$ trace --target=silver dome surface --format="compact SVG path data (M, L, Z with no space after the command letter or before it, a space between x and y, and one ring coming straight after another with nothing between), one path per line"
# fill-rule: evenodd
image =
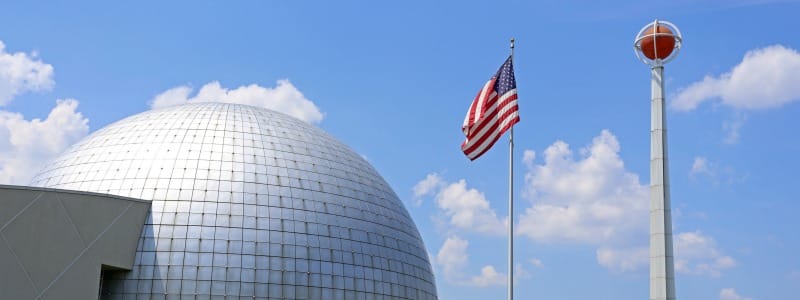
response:
M33 179L34 186L95 192L152 200L151 210L140 238L133 269L128 272L112 272L103 279L102 297L109 299L240 299L436 299L436 287L423 241L403 204L382 177L359 155L318 128L289 116L265 109L238 104L198 103L143 112L102 128L71 147Z

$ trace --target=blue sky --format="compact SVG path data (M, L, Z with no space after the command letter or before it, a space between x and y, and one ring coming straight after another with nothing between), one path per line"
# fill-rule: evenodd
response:
M32 1L0 5L0 182L24 185L42 163L86 135L121 118L159 106L212 99L258 105L284 111L318 125L369 159L407 205L423 236L434 266L441 299L500 299L505 292L506 242L507 147L505 138L479 160L470 163L460 152L461 122L473 96L507 57L509 37L517 38L515 65L522 121L515 127L516 263L521 271L516 289L519 299L641 299L648 295L647 241L647 190L649 183L649 69L635 58L631 45L639 28L656 18L672 21L683 31L685 44L678 58L666 66L670 165L677 263L677 295L683 299L791 299L800 293L800 241L795 171L800 169L800 141L795 137L800 125L800 40L798 34L800 4L796 1L721 0L652 2L621 0L611 1L366 1L132 2L128 3Z

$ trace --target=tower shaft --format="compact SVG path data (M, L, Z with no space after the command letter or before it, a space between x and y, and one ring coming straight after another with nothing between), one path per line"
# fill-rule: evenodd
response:
M672 239L672 230L668 168L667 139L663 71L663 66L654 66L651 70L651 150L650 173L651 182L650 191L650 300L676 300L674 278L674 261Z

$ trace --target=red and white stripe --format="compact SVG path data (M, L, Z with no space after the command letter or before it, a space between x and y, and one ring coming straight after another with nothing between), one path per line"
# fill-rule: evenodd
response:
M491 147L499 138L506 131L519 121L519 117L517 101L517 89L510 90L503 95L498 96L494 89L496 78L492 78L484 86L473 101L468 111L463 124L462 129L466 137L461 146L463 153L471 160L475 160L491 148Z

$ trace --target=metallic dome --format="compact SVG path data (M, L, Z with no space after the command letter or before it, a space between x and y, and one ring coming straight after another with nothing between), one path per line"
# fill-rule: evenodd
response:
M384 180L361 156L319 129L289 116L261 108L236 104L202 103L191 104L144 112L127 118L101 129L70 148L33 179L34 186L97 192L152 200L152 207L140 238L133 269L128 272L105 272L101 297L111 299L224 299L436 299L436 289L428 257L419 233L402 203Z

